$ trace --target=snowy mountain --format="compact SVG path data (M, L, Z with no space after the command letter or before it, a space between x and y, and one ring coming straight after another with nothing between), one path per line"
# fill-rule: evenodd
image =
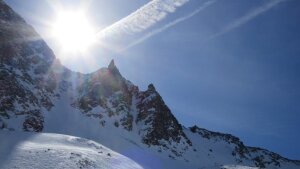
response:
M275 153L263 149L245 146L238 138L231 135L209 131L196 126L189 128L183 127L174 116L152 83L146 91L140 91L139 88L123 77L112 60L108 67L89 74L85 74L74 72L64 67L55 57L52 51L31 26L26 23L23 19L1 0L0 2L0 111L0 141L0 168L12 168L16 163L16 168L21 168L32 164L32 160L39 161L36 168L42 168L49 164L49 168L63 168L63 164L71 168L98 168L102 166L106 168L121 168L119 164L124 162L123 168L141 167L146 168L243 168L300 168L300 161L286 159ZM126 158L105 148L104 152L111 153L111 157L96 153L101 144L127 157ZM20 133L20 131L67 134L77 137L54 134L44 134ZM53 157L52 165L47 159ZM7 151L11 152L8 156Z
M142 169L142 167L130 159L119 154L93 141L82 138L58 134L41 133L9 132L1 131L0 134L1 139L0 142L0 165L2 169L21 168L37 168L41 169L43 168L47 169L52 168L60 169L67 168L106 168L110 169L117 168L124 169L128 168L137 169Z

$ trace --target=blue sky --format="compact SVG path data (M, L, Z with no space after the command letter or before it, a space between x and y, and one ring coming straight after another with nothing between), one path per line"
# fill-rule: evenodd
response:
M130 80L144 91L149 83L153 83L175 115L185 126L197 125L209 129L233 134L239 137L248 145L266 148L293 159L300 159L300 102L300 46L300 0L254 0L248 1L232 0L224 1L220 0L203 7L207 1L191 0L177 7L165 17L146 28L128 35L124 35L117 41L111 41L123 47L121 51L110 50L96 45L87 54L75 55L61 62L66 66L76 71L85 72L91 72L107 65L111 59L114 59L124 77ZM144 0L112 0L108 1L100 0L89 0L88 15L92 22L100 30L113 24L131 14L150 1ZM43 37L47 37L49 29L45 23L53 18L55 12L49 3L51 1L21 0L6 0L8 4L26 19ZM76 9L82 7L79 0L66 0L61 2L66 9ZM59 48L54 39L45 38L47 42L53 49L58 55ZM134 46L126 47L140 39L142 40Z

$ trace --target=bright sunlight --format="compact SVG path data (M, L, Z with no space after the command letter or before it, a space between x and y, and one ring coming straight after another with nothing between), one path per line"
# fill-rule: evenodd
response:
M52 26L52 32L53 36L60 44L64 52L85 52L95 41L95 32L93 28L86 17L82 12L75 12L67 11L65 12L59 12L55 21Z

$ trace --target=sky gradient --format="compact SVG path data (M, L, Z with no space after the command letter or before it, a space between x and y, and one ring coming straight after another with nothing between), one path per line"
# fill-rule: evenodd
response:
M162 9L166 14L163 18L157 19L150 25L130 34L123 33L120 38L109 41L112 45L117 44L120 50L108 49L96 44L87 54L73 54L65 59L61 59L62 63L70 69L86 73L91 72L108 65L110 60L114 59L123 76L144 90L148 84L153 83L169 107L182 124L188 127L195 124L201 127L222 132L230 133L239 137L248 145L263 147L292 159L300 159L300 84L300 18L300 0L260 0L242 1L238 0L218 1L183 0L181 5L176 6L171 9ZM93 23L100 31L133 13L150 1L144 0L89 0L88 15ZM55 16L55 12L49 1L24 0L7 0L5 1L41 34L60 59L60 50L54 39L48 38L49 28L45 23ZM61 5L67 9L76 9L83 6L80 0L64 0Z

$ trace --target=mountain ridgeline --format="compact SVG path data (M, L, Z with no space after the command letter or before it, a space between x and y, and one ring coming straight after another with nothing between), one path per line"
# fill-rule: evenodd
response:
M26 23L23 19L1 0L0 1L0 129L12 131L49 132L75 135L92 139L130 157L143 165L144 161L135 155L128 153L130 148L134 150L136 154L146 152L165 162L161 168L171 168L174 163L181 168L220 168L225 165L243 165L261 168L300 168L300 162L287 159L267 150L245 146L240 139L231 135L209 131L196 126L189 128L183 127L174 116L152 83L147 90L143 91L122 76L113 59L107 68L102 68L90 74L84 74L72 71L63 66L56 58L52 51L31 26ZM160 168L153 164L146 162L145 168Z

